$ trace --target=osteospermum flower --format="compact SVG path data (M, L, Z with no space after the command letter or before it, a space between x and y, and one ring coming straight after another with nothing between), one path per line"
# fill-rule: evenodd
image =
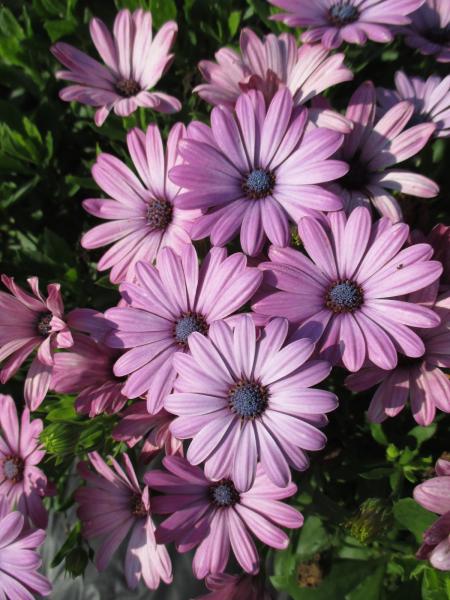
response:
M31 277L27 281L34 295L27 294L15 283L13 278L2 275L1 280L11 293L0 292L0 306L2 310L0 318L0 361L7 359L0 372L0 380L3 385L13 376L33 351L37 348L37 353L31 364L26 377L24 389L24 397L30 409L35 410L44 399L49 387L54 361L53 349L70 347L73 343L72 336L64 320L64 311L59 284L51 284L47 286L47 300L40 294L38 277Z
M415 487L414 492L414 498L424 508L441 516L424 533L424 541L417 554L417 558L429 560L432 566L439 570L450 571L450 462L443 459L437 461L435 469L437 477L430 479Z
M18 508L25 516L29 516L36 526L45 528L47 524L47 514L42 503L42 497L46 494L47 480L42 470L37 467L45 454L39 439L41 433L43 429L43 422L39 419L30 420L30 413L28 408L24 408L19 425L19 421L15 404L11 396L0 394L0 496L6 498L10 505Z
M129 376L122 391L128 398L136 398L147 393L147 406L150 413L155 414L161 410L165 396L171 391L176 375L172 362L173 355L179 350L186 351L188 339L192 332L207 332L210 324L216 320L225 318L237 311L252 297L259 285L262 277L258 269L246 267L246 257L239 252L228 257L225 249L212 248L199 269L196 251L192 245L186 245L179 257L171 248L165 248L158 254L157 267L139 261L136 266L136 283L123 283L119 288L128 306L109 309L105 314L115 329L108 338L107 343L113 347L130 349L115 363L114 372L117 377Z
M183 454L183 448L182 441L173 436L170 431L170 424L174 420L174 416L170 414L163 409L155 415L149 414L147 410L146 402L138 401L123 412L121 420L118 425L114 428L112 435L113 439L124 442L130 447L133 447L144 438L144 442L140 454L140 458L145 462L149 461L162 450L168 455L177 454Z
M301 36L302 41L309 43L321 42L326 49L338 48L343 42L361 45L365 44L368 39L380 43L387 43L393 40L392 25L403 25L411 23L411 18L407 16L419 7L425 0L323 0L319 1L303 0L268 0L272 4L288 12L274 15L271 19L283 21L288 26L309 28Z
M126 117L133 113L138 107L151 108L156 111L167 113L178 112L182 107L177 99L161 92L148 91L154 87L171 65L174 55L169 53L174 43L178 27L174 21L166 22L153 39L152 32L152 14L139 8L132 13L124 8L116 16L112 35L103 22L97 18L93 18L90 23L90 32L92 40L105 66L69 44L58 42L51 48L52 54L69 70L57 71L56 77L74 83L60 91L60 99L67 101L76 101L91 106L98 107L94 117L96 125L101 126L112 109L117 116Z
M95 472L90 469L87 463L80 463L79 468L80 475L87 481L87 486L78 489L74 495L79 505L78 514L82 524L84 536L88 539L100 538L101 544L96 553L95 564L99 571L104 570L124 539L130 534L125 555L125 578L130 589L135 589L142 578L149 589L157 589L161 580L169 584L172 580L172 570L170 558L164 545L157 543L155 539L155 527L152 516L153 510L150 501L148 486L141 489L130 460L126 454L123 455L124 470L115 459L111 458L112 468L107 465L97 452L89 453L89 460Z
M450 5L448 0L426 0L418 10L411 15L411 23L409 27L402 28L402 31L405 35L405 41L407 45L418 50L421 54L433 56L439 62L445 63L450 62Z
M188 189L178 197L179 206L186 209L199 208L209 211L193 226L191 234L194 240L210 235L212 244L221 246L229 242L240 231L241 246L245 253L254 256L261 252L267 235L271 242L285 247L290 239L289 220L298 221L301 216L322 210L331 211L341 209L342 203L339 197L317 185L337 179L347 172L348 166L341 161L327 160L342 144L343 136L337 132L321 128L305 132L308 110L302 107L294 108L292 96L288 89L282 89L276 93L266 112L264 94L253 90L240 96L236 104L236 116L225 106L214 107L211 114L211 129L200 123L192 123L188 130L188 138L180 141L180 152L186 163L173 168L169 175L172 180Z
M148 472L143 478L151 488L167 494L153 499L155 512L162 514L173 513L157 528L156 537L160 543L175 541L178 552L186 552L198 545L193 561L193 570L196 577L200 579L210 574L222 573L226 568L231 548L241 567L248 573L257 573L259 566L259 557L251 533L268 546L279 549L288 547L289 537L278 527L297 528L303 524L303 517L298 511L279 501L293 495L298 488L292 483L285 487L277 487L270 481L259 466L254 485L245 493L239 492L232 478L228 476L218 481L209 480L200 468L193 466L184 458L172 456L163 458L163 464L168 472L155 470Z
M374 86L371 82L365 82L352 95L345 116L353 122L353 130L345 136L345 141L335 157L349 162L350 169L345 177L332 186L334 191L341 194L344 200L344 206L349 213L355 206L373 204L379 213L395 221L402 220L402 213L398 202L392 195L391 190L424 198L435 197L439 191L437 184L428 178L408 170L392 169L391 167L415 155L422 149L433 134L436 126L432 123L423 123L405 129L415 110L410 102L400 102L387 111L385 115L375 122L376 97Z
M346 218L342 211L328 216L328 225L310 218L301 219L299 226L299 235L310 258L291 248L283 249L272 247L269 252L270 262L259 266L267 272L267 282L274 291L266 291L252 307L256 312L267 317L278 315L286 317L299 326L298 334L317 340L322 357L337 365L342 362L349 371L359 371L367 358L382 369L391 370L397 366L397 352L416 359L425 353L424 341L410 327L432 328L440 324L440 317L430 308L402 299L404 295L426 287L438 279L443 269L439 262L430 260L434 250L427 244L416 244L401 250L407 239L410 228L404 223L393 224L387 219L382 219L372 225L369 210L359 206Z
M326 378L331 368L328 363L320 361L307 362L315 347L310 339L300 339L286 345L288 322L284 319L273 319L256 340L256 328L250 315L242 315L237 321L234 330L222 321L211 325L208 338L198 333L192 334L188 341L191 356L178 354L173 360L179 376L174 393L166 398L165 409L179 416L171 426L172 433L182 439L193 438L187 453L188 461L195 465L205 461L205 473L210 479L219 480L230 473L238 489L244 491L250 489L253 484L259 461L273 483L281 487L288 485L291 479L290 465L299 471L308 468L308 458L303 450L320 450L325 446L326 436L316 427L328 423L325 414L337 408L337 398L332 392L308 388Z
M287 87L292 93L295 105L303 105L329 87L353 78L352 72L343 65L344 54L335 54L331 56L321 45L304 45L298 48L295 36L285 33L280 35L268 34L261 40L250 28L243 28L240 37L240 54L229 48L221 48L215 55L216 62L206 60L199 62L199 69L207 83L198 85L194 90L205 100L214 105L224 104L232 110L240 94L251 89L261 90L268 105L279 88ZM325 126L328 122L331 128L338 128L345 133L349 131L348 123L342 116L329 110L323 111L309 109L309 117L319 124Z
M271 600L271 596L265 587L262 577L247 574L237 575L232 575L225 573L210 575L205 578L205 585L211 592L196 599L199 600L259 600Z
M48 596L53 588L47 578L38 572L42 562L38 550L46 538L44 529L33 530L29 528L23 515L17 511L11 511L8 502L4 497L0 496L0 596L6 600L17 600L21 599L32 600L36 593L40 596Z
M189 234L192 223L202 212L197 210L179 210L178 201L180 187L171 182L167 176L169 170L181 161L177 150L179 141L186 132L183 124L177 123L170 131L165 152L159 130L156 125L149 125L145 134L135 127L127 136L128 149L141 180L121 161L108 153L101 153L91 171L96 183L112 198L106 199L87 199L82 203L85 210L95 216L109 220L104 224L98 225L83 235L81 242L83 247L91 249L113 244L99 261L97 267L101 271L111 269L110 279L114 283L134 280L136 262L142 260L153 262L162 248L167 246L179 253L184 245L192 241Z
M413 416L419 425L426 426L433 422L437 408L450 414L450 382L447 375L440 369L450 367L450 296L448 292L435 303L434 309L441 318L441 323L437 328L422 330L419 334L425 346L425 354L418 358L412 358L400 357L398 365L395 369L388 371L372 366L368 366L357 373L348 377L346 381L347 387L356 392L362 391L378 385L377 389L372 399L368 413L369 419L373 422L381 422L389 417L393 417L402 411L409 399Z
M428 122L434 123L436 127L434 137L450 137L450 75L442 79L437 76L431 76L426 80L416 77L409 78L402 71L398 71L395 76L396 90L389 90L382 88L377 89L377 97L383 114L402 100L408 100L415 108L409 124Z

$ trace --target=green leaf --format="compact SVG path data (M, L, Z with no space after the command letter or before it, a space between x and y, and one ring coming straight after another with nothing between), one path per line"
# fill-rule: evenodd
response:
M422 600L450 600L450 573L443 572L430 568L426 569L422 582Z
M234 37L238 30L241 19L241 15L242 15L241 11L237 10L238 11L232 11L228 19L228 25L230 32L231 37Z
M381 424L375 423L370 423L370 428L371 434L375 441L379 444L384 446L388 446L389 442L383 430L383 428Z
M424 509L411 498L403 498L395 503L393 509L393 513L396 520L400 527L408 530L413 533L419 543L422 541L424 531L435 521L436 516Z
M174 0L150 0L149 7L152 13L153 21L155 27L158 28L162 26L165 23L170 20L175 20L177 16L177 8Z
M380 600L382 596L382 589L385 572L385 565L381 565L352 591L345 596L345 600Z
M300 532L300 535L296 551L297 556L302 560L312 557L315 554L330 546L330 538L324 527L320 518L316 516L309 516L306 520Z
M421 445L428 440L433 437L436 431L437 427L437 423L433 423L428 426L417 426L412 429L408 432L408 435L414 437L417 442L417 448L420 448Z

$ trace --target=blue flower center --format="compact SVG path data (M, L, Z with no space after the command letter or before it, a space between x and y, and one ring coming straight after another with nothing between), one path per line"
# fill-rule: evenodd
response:
M243 419L253 419L261 415L266 409L268 401L268 394L266 388L258 383L242 381L232 387L229 393L229 408Z
M209 487L209 493L211 502L217 507L222 508L234 506L239 501L240 497L232 481L227 479L223 479Z
M38 334L43 337L46 337L51 331L51 321L53 316L52 313L40 313L36 326Z
M141 91L141 87L139 83L132 79L120 79L115 83L115 87L116 91L120 96L127 97L131 97L137 95Z
M352 23L358 20L359 14L358 9L354 5L347 2L339 2L330 8L329 13L329 20L333 25L342 26Z
M152 228L162 230L166 229L172 220L173 210L171 203L164 199L154 199L148 204L147 211L147 222Z
M362 305L364 297L362 288L355 282L348 280L342 280L333 284L328 290L326 297L326 306L334 312L336 313L349 312L353 312L359 308Z
M13 483L17 483L23 480L24 462L22 458L15 456L6 456L3 461L3 474L6 479L13 482Z
M203 316L195 313L187 313L182 315L175 325L174 332L174 337L179 345L186 347L189 336L194 332L198 332L202 334L206 334L208 330L208 326L206 321Z
M242 188L246 195L251 199L260 199L265 197L272 193L275 182L275 176L272 172L261 169L256 169L248 174L242 185Z

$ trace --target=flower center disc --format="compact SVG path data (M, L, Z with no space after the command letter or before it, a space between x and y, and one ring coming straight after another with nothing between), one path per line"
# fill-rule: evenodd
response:
M330 22L337 26L342 26L350 24L358 20L359 13L356 7L351 4L345 3L339 3L331 7L328 14Z
M147 213L147 223L154 229L165 230L172 220L173 210L171 203L164 199L154 199L148 204Z
M217 507L222 508L226 508L234 506L240 500L240 496L232 481L225 479L223 479L209 487L210 501Z
M176 322L174 330L174 336L178 344L184 347L187 347L187 342L191 333L196 332L200 333L204 335L207 333L208 329L207 323L203 316L195 313L188 313L181 316L181 318Z
M24 465L24 461L20 457L14 456L7 456L3 461L3 473L5 478L15 483L22 481L23 477Z
M362 288L355 282L348 280L340 280L332 285L329 289L326 296L326 306L335 313L353 312L359 308L363 303L364 296Z
M142 500L142 496L138 494L134 494L131 499L130 505L132 514L137 517L143 517L147 516L148 512Z
M52 313L42 313L39 317L36 325L38 334L42 336L42 337L46 337L51 331L51 321L53 316Z
M126 97L131 97L137 95L141 90L141 86L135 80L131 79L120 79L115 84L115 88L119 95Z
M266 409L268 401L268 393L264 386L253 382L248 382L242 381L229 390L229 408L243 419L254 419L262 414Z
M272 172L261 169L256 169L250 172L242 184L242 188L246 195L251 199L259 199L267 197L273 190L275 182L275 176Z

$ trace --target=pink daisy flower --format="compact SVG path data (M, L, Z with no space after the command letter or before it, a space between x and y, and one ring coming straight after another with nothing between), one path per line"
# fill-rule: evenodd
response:
M112 414L118 412L124 407L128 400L122 393L124 382L115 376L113 372L113 366L121 353L96 340L95 337L101 327L100 322L104 321L103 335L111 330L101 312L87 309L77 309L68 314L68 322L70 326L89 332L91 336L80 333L74 333L74 344L70 351L57 353L54 358L54 365L50 387L54 392L66 394L77 394L75 405L76 410L82 414L87 414L91 418L103 413Z
M373 204L380 214L388 217L395 222L403 219L399 202L393 197L391 190L424 198L435 197L439 191L437 184L428 178L408 170L390 168L417 154L423 148L435 131L436 126L432 123L423 123L405 129L414 112L414 106L409 102L400 102L387 111L385 115L375 122L376 96L372 82L364 82L351 97L345 116L353 122L353 128L350 134L346 135L344 143L335 157L349 162L350 169L346 176L332 186L332 190L343 196L345 209L349 212L356 206Z
M317 427L327 424L326 413L336 409L337 397L329 391L309 388L327 377L331 369L329 363L318 361L307 362L315 347L310 339L300 339L285 345L288 334L288 322L284 319L274 319L262 330L258 339L255 325L250 315L242 315L233 329L223 322L217 322L210 326L209 338L197 333L191 335L188 342L191 355L177 354L173 363L179 375L174 393L165 400L165 409L178 416L171 426L172 433L181 439L193 438L187 453L188 462L195 465L205 461L205 473L209 479L219 480L230 473L238 489L244 491L249 490L253 484L259 461L272 483L283 488L291 482L290 466L298 470L307 469L309 462L304 450L318 451L325 447L326 437Z
M437 569L445 571L450 571L450 462L446 460L441 459L437 461L435 469L437 477L430 479L415 487L414 492L414 498L421 506L430 511L441 515L434 524L425 531L424 536L424 542L419 549L416 558L429 560L432 566Z
M147 393L147 409L154 415L162 409L165 396L171 391L176 375L172 362L173 355L178 351L186 351L188 339L192 332L207 332L211 323L229 316L242 307L252 296L259 286L262 276L258 269L247 267L245 256L240 253L227 257L226 249L212 248L199 269L197 254L192 245L186 245L180 257L167 247L158 254L157 267L138 261L136 268L136 283L123 283L119 288L128 306L109 309L105 314L115 330L109 335L107 343L113 347L130 349L115 363L114 372L117 377L129 376L122 391L128 398L136 398Z
M272 247L269 252L270 262L259 266L267 272L267 282L273 289L253 304L254 311L267 317L279 315L300 326L297 334L317 340L321 356L334 364L342 363L350 371L357 372L368 359L382 369L390 370L397 367L397 351L416 359L424 354L425 346L421 337L410 328L432 328L440 324L440 317L430 308L402 299L404 295L426 287L438 279L442 272L442 266L439 262L430 260L434 250L427 244L416 244L401 250L407 239L410 228L404 223L392 224L386 217L372 224L369 210L358 206L347 219L343 212L329 214L326 224L310 218L303 218L299 224L299 235L310 258L291 248L283 249Z
M411 23L409 27L402 28L402 31L405 35L405 43L409 46L418 50L421 54L434 56L437 62L446 63L450 62L450 5L448 0L426 0L418 10L411 15Z
M149 108L164 113L173 113L181 110L181 104L176 98L160 92L150 91L169 68L175 55L169 53L175 41L178 28L174 21L166 22L153 39L152 32L152 14L139 8L132 13L126 8L118 12L114 22L113 36L101 19L93 18L90 23L90 32L92 40L105 66L69 44L58 42L51 49L52 53L68 70L57 71L56 77L74 83L60 91L60 98L65 101L77 101L83 104L96 107L95 124L101 126L112 109L116 115L123 117L129 116L139 107Z
M351 80L353 76L352 72L343 65L344 54L335 54L331 56L321 45L305 45L298 47L294 36L286 33L276 36L272 33L265 36L262 40L249 28L243 28L240 37L240 54L229 48L221 48L215 55L216 62L206 60L199 62L199 69L207 83L198 85L194 90L206 101L214 105L221 104L233 109L240 94L254 88L262 92L268 105L278 89L286 87L291 91L295 105L302 105L328 88L339 83ZM309 116L316 124L340 130L346 134L349 130L349 124L340 114L329 110L322 111L309 109Z
M40 596L48 596L52 589L51 582L37 571L42 563L38 550L45 538L45 531L41 529L33 531L29 528L23 515L19 512L10 510L8 503L4 497L0 497L0 597L6 600L33 600L36 593Z
M170 424L174 420L174 416L168 413L163 409L155 415L149 414L147 410L146 402L139 401L124 411L120 422L114 429L112 435L113 439L124 442L131 448L144 438L144 443L140 453L140 457L144 462L148 462L163 450L166 455L183 454L183 448L182 441L173 436L170 431Z
M11 293L0 292L0 304L2 315L0 319L0 361L7 359L0 372L0 381L3 385L14 375L32 352L37 348L37 353L31 364L26 377L24 389L24 396L30 410L36 410L45 398L50 382L54 361L54 348L69 348L73 343L72 336L64 320L64 309L59 284L51 284L47 286L47 300L40 294L38 277L31 277L27 281L34 295L27 294L15 283L13 278L2 275L1 280Z
M403 25L411 23L409 15L423 4L424 0L318 0L311 2L311 0L268 0L272 4L288 12L274 15L272 19L281 21L292 27L308 27L307 31L300 36L303 42L310 43L321 42L326 49L333 49L338 47L344 42L361 45L365 44L368 39L380 43L387 43L393 40L391 25Z
M28 408L24 408L21 418L20 425L13 397L0 394L0 495L8 500L11 506L17 507L19 511L30 518L36 526L45 528L47 524L47 514L42 502L42 498L46 494L47 480L45 474L37 466L46 454L40 442L39 437L43 429L43 422L39 419L30 420L30 413Z
M231 575L223 572L222 574L210 575L206 577L205 582L206 586L211 592L196 599L198 600L271 600L271 596L265 588L264 583L261 577L246 574L240 575Z
M434 137L450 137L450 75L442 79L437 76L431 76L426 80L416 77L409 77L399 70L395 76L396 90L388 90L380 87L377 91L377 97L383 114L401 101L406 100L413 104L414 110L410 123L417 123L430 122L436 125Z
M78 489L74 495L79 505L78 514L83 526L83 534L87 539L100 538L101 544L96 553L95 563L98 570L103 571L120 545L131 531L125 556L125 575L128 587L135 590L142 578L149 589L157 589L161 580L167 583L172 583L172 570L170 558L166 548L155 540L155 527L152 517L153 507L151 507L148 486L141 489L129 457L123 454L124 470L114 458L110 457L112 468L107 465L96 451L88 455L93 471L88 467L88 463L80 463L79 468L80 475L86 480L87 486Z
M394 370L387 371L374 366L367 366L356 374L349 376L346 380L347 387L356 392L363 391L378 385L370 405L368 415L372 422L383 422L386 418L395 416L401 412L409 398L414 418L419 425L426 426L434 421L436 408L450 414L450 382L447 375L440 369L450 367L450 294L447 293L436 301L434 309L441 318L441 323L437 328L423 330L418 332L425 346L425 354L418 358L412 358L400 357L398 365Z
M434 252L434 258L442 263L444 270L440 280L441 289L445 290L450 287L450 227L443 224L437 224L432 230L428 236L428 242L433 246Z
M169 170L181 161L178 152L179 141L185 134L185 127L179 122L170 131L165 152L159 128L155 125L148 126L146 134L135 127L127 136L128 149L140 179L120 160L107 153L101 153L92 169L93 177L100 188L112 198L104 199L86 199L82 205L88 213L109 221L95 227L83 235L81 243L84 248L91 249L113 244L103 256L96 266L100 272L111 268L110 280L115 284L124 280L134 281L136 263L140 260L153 262L163 247L172 247L178 254L191 239L189 234L192 223L202 212L198 210L181 210L178 204L179 187L170 181L167 176Z
M212 244L221 246L232 240L240 229L240 240L243 251L253 257L261 253L266 237L275 245L286 246L290 239L289 218L296 223L303 215L341 209L342 203L338 196L318 185L339 178L348 171L348 166L340 161L327 159L342 145L343 135L328 129L314 129L305 133L308 111L301 107L295 108L290 90L282 89L276 93L267 110L263 94L253 90L239 97L236 104L236 115L225 106L214 107L211 114L211 129L196 121L188 127L188 138L180 141L180 152L187 163L172 168L170 179L189 190L179 195L179 206L186 209L199 208L209 211L192 227L191 235L195 240L210 235Z
M256 573L259 568L259 557L251 533L268 546L279 549L287 548L290 538L278 527L297 528L303 525L302 513L279 501L295 494L297 487L292 483L285 487L277 487L270 481L259 466L254 485L245 493L239 492L232 478L227 477L219 481L212 481L206 477L201 469L191 465L185 458L172 456L163 458L163 464L168 472L156 470L148 472L144 477L145 481L151 488L167 494L153 499L155 512L162 514L173 513L157 528L156 537L159 543L175 541L178 552L186 552L198 545L193 561L193 570L196 577L200 579L210 574L222 573L227 565L231 546L234 555L241 566L247 573Z

